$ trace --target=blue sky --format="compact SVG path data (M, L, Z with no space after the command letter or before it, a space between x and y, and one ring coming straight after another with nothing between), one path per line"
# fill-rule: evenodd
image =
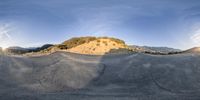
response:
M16 45L26 47L39 46L47 43L51 43L55 44L60 43L72 37L81 36L109 36L119 38L124 40L128 44L138 45L159 46L165 46L177 48L181 49L185 49L190 48L196 46L200 46L200 0L0 0L0 46L5 47L12 46Z

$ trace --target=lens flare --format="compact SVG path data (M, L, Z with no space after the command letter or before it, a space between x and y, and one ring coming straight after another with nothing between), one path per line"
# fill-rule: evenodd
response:
M195 33L195 34L191 36L191 40L196 44L200 46L200 29L198 29Z
M4 50L5 49L11 45L12 45L12 39L9 33L10 33L10 29L9 25L5 24L6 25L0 25L0 39L1 43L0 41L0 48L1 46Z

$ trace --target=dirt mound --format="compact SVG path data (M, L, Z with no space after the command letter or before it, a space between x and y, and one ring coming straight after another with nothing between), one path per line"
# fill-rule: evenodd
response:
M131 52L132 49L129 49L128 47L123 40L118 39L109 37L75 37L77 38L72 38L66 41L61 44L55 45L48 48L39 52L33 54L35 55L49 54L58 51L65 51L75 53L84 54L97 55L101 55L111 53L124 53ZM28 54L31 55L33 55L32 54ZM114 51L116 52L113 52Z
M123 49L127 48L126 44L123 42L118 42L113 40L109 38L98 38L95 40L91 41L87 43L82 44L67 50L67 51L75 53L84 54L100 55L102 55L106 53L107 53L113 49L120 49L124 48Z

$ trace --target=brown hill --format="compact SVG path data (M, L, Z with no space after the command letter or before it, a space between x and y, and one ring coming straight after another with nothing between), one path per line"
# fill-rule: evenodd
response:
M200 47L195 47L190 49L189 49L185 51L182 52L186 53L200 53Z
M88 42L93 41L97 39L96 37L76 37L72 38L63 42L63 43L58 46L62 48L62 46L66 48L63 49L69 49L77 46L85 43L90 43Z
M126 49L127 47L125 43L121 40L119 40L112 38L96 38L95 40L85 43L79 45L71 48L69 49L67 49L67 51L75 53L85 54L100 55L107 53L114 49Z
M75 53L84 54L97 55L101 55L109 53L125 53L132 52L132 49L129 49L129 48L125 43L124 41L119 39L108 37L74 37L76 38L72 38L68 40L67 40L60 44L52 46L46 49L36 53L33 54L37 54L39 55L43 54L47 54L52 53L58 51L65 51ZM29 55L32 55L32 53L29 53Z

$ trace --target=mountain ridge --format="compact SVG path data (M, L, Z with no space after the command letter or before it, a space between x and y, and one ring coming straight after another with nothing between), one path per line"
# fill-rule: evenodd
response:
M100 37L87 36L83 37L74 37L63 42L62 43L53 45L54 44L46 44L40 47L25 48L16 46L10 47L4 50L0 50L10 54L14 54L33 55L38 55L49 54L58 51L63 51L75 53L86 54L96 55L111 54L125 53L138 52L152 54L160 54L164 55L171 54L192 53L197 53L200 51L199 47L195 47L187 50L183 50L166 47L156 47L144 46L132 45L128 45L122 40L116 38L110 37Z

